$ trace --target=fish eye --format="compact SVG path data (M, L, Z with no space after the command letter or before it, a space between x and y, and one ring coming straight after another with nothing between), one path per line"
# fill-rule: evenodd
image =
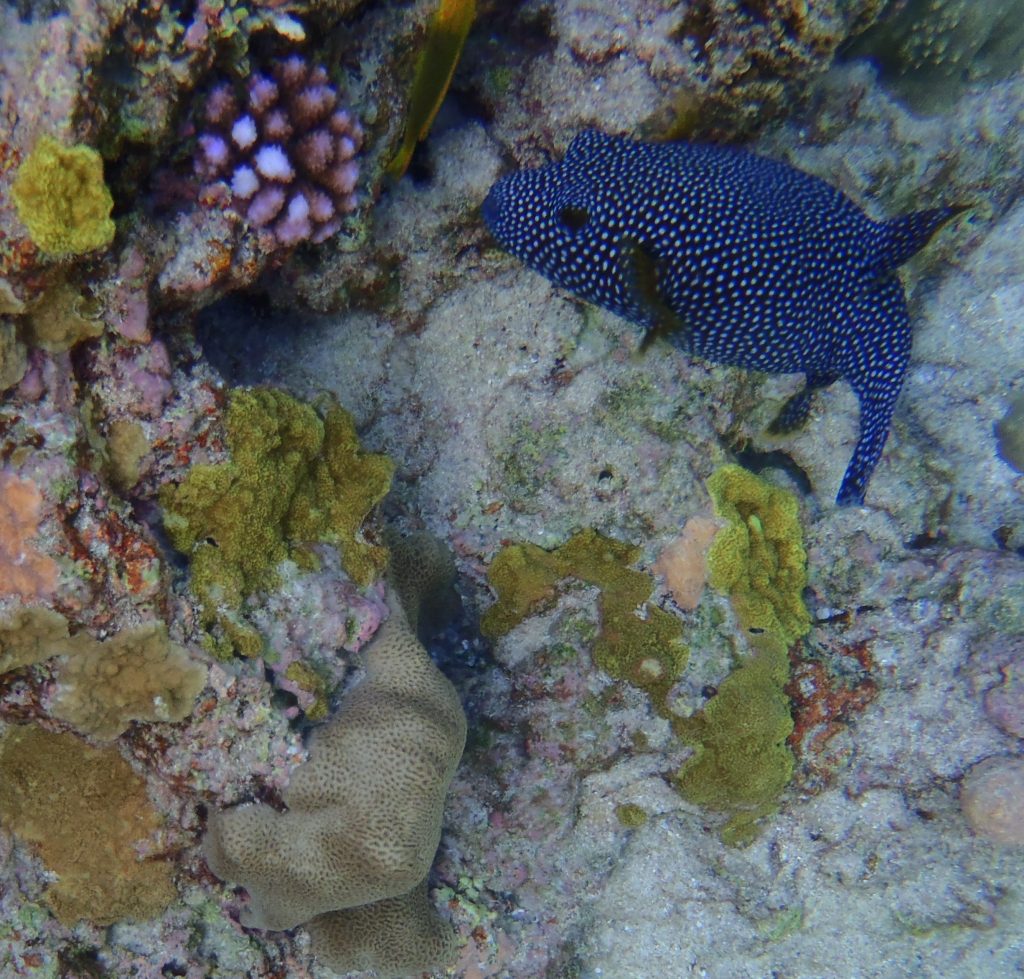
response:
M589 213L585 208L568 205L562 208L558 213L558 218L569 231L574 233L582 229L589 222Z

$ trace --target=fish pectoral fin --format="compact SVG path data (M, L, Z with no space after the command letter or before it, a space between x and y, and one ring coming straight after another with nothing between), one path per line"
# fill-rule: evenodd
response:
M641 351L646 350L654 340L672 335L677 343L687 347L690 331L681 317L673 310L665 299L660 286L660 272L658 258L650 247L633 236L626 235L620 240L619 249L621 272L629 301L635 312L637 321L648 325L640 346Z

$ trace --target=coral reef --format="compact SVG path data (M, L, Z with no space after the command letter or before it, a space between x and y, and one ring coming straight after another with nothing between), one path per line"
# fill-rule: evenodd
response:
M160 860L140 860L134 846L156 832L162 821L146 795L145 783L113 748L91 749L73 736L49 733L33 727L9 728L0 740L0 815L20 838L39 846L42 859L60 880L46 890L45 899L61 922L71 925L82 918L103 925L127 919L143 920L158 914L176 897L168 863Z
M393 467L385 457L362 452L350 416L338 406L331 406L322 420L312 408L275 389L237 390L231 395L225 420L229 462L193 466L184 482L165 485L160 492L166 530L174 546L190 558L192 587L203 607L202 622L210 631L209 647L221 656L237 651L249 656L262 654L263 639L239 617L244 598L255 592L270 589L278 580L277 565L290 558L313 570L317 562L310 546L323 541L339 548L345 569L358 584L368 585L384 568L384 550L361 539L362 523L390 486Z
M457 693L413 634L398 601L367 649L365 678L345 695L337 717L315 734L308 762L296 772L283 799L289 810L283 814L264 804L247 804L212 816L203 848L208 862L218 876L245 885L250 897L241 919L247 926L280 930L317 918L313 934L326 942L324 957L340 972L359 967L392 968L395 962L416 962L418 972L452 951L452 935L429 905L423 883L440 841L443 802L466 741L466 722ZM404 579L431 582L437 575L423 572ZM443 575L450 562L435 570Z
M204 112L205 128L198 138L197 174L205 183L201 195L210 202L225 194L253 227L267 229L279 246L293 246L303 241L323 242L339 230L344 216L355 209L359 168L355 158L362 144L363 130L350 112L340 106L338 93L323 67L310 65L301 55L293 55L272 65L269 74L255 73L248 79L245 96L240 98L226 81L214 87L207 96Z
M59 257L86 253L107 247L113 241L115 226L110 216L114 201L104 181L102 157L93 149L83 145L65 147L56 139L44 135L39 139L31 153L24 159L11 186L11 194L20 217L26 226L33 242L45 252Z
M90 852L90 885L117 887L126 867L160 867L169 904L147 922L129 920L144 901L95 902L111 925L54 916L47 893L80 880L3 813L0 830L0 974L13 977L312 977L333 967L412 972L457 937L452 974L469 977L744 975L1011 975L1019 970L1024 847L999 841L1020 794L1024 496L1012 444L1024 374L1021 269L1024 77L1007 57L1018 27L951 0L892 0L885 9L918 17L908 44L950 41L971 63L953 82L940 62L906 71L898 89L847 43L883 3L709 0L484 4L410 179L379 189L410 125L409 93L439 0L370 5L363 0L201 0L189 4L23 0L0 8L0 479L0 591L11 562L42 560L53 574L0 597L0 716L9 735L61 727L56 705L73 687L59 678L85 635L97 659L145 623L167 622L169 644L193 651L213 626L161 531L160 487L187 484L190 471L235 464L225 426L235 385L271 384L318 406L326 387L351 414L363 447L394 459L397 474L384 510L404 528L425 528L453 545L466 614L433 637L430 651L466 702L472 732L445 804L444 836L429 877L404 895L272 934L237 926L244 898L212 881L199 846L207 815L246 799L281 811L295 773L315 764L318 736L306 740L385 614L381 548L363 580L347 574L344 541L282 537L265 587L217 610L259 636L260 657L202 663L207 684L181 722L133 721L115 745L138 791L115 818L80 781L82 741L59 735L76 841ZM482 234L478 205L501 172L557 154L580 128L653 137L696 133L730 140L761 132L756 150L826 178L876 218L952 200L976 206L903 273L916 339L897 428L868 508L840 513L819 504L857 432L849 391L826 390L813 431L770 437L765 426L797 382L698 365L665 343L640 350L634 331L512 267ZM211 85L226 79L241 111L251 80L298 50L307 65L322 64L366 134L358 156L360 206L318 247L283 247L272 230L252 227L218 179L195 179L197 142ZM697 543L671 547L707 508L706 476L735 460L798 497L807 586L770 624L790 633L791 679L781 687L781 655L759 661L726 598L706 588ZM10 188L42 136L100 152L118 229L110 248L56 257L30 240ZM690 661L659 704L594 664L595 643L657 611L673 612L660 661L670 673L685 642ZM478 635L474 615L494 602L486 571L494 556L524 540L542 547L525 617L491 644ZM575 555L591 582L542 564L583 526L611 543ZM900 101L919 77L934 92L915 113ZM11 788L5 739L0 796L18 805L33 794ZM126 820L157 811L160 825L129 840ZM39 786L41 752L33 751L24 784ZM648 574L657 559L676 605ZM733 722L750 724L752 740L737 747ZM719 826L732 831L750 845L723 846ZM605 592L621 601L621 617L604 614ZM794 728L780 744L789 696ZM777 794L788 764L793 790Z
M806 560L796 498L790 493L763 480L738 466L728 465L718 470L706 481L717 515L729 522L716 536L707 555L710 585L729 596L742 628L752 633L769 633L788 646L810 630L810 618L801 594L807 582Z

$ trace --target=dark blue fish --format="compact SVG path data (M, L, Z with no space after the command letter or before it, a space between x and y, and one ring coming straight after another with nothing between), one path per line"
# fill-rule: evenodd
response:
M786 404L771 429L785 432L806 421L814 391L843 377L851 384L860 402L860 435L837 497L839 504L860 503L887 438L893 410L908 364L911 336L903 288L895 272L958 207L923 211L880 223L870 220L852 201L824 181L788 166L738 149L682 143L651 144L586 130L575 138L561 162L510 174L494 184L483 205L483 216L492 233L508 251L557 284L646 328L648 338L665 332L684 349L709 360L769 372L804 372L806 386Z

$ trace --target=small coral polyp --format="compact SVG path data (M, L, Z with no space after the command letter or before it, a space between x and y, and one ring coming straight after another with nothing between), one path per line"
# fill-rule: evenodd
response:
M340 230L344 216L357 208L355 189L360 170L355 158L363 142L363 129L350 112L339 105L339 96L322 67L310 65L297 55L274 63L269 74L255 74L249 80L243 97L227 82L212 88L204 112L205 128L198 138L196 172L204 182L203 197L214 200L226 194L253 227L269 229L280 246L290 247L306 240L319 244Z

